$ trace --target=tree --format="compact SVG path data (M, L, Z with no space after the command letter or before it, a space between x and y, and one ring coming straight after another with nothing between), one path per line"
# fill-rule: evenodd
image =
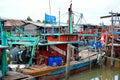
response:
M43 23L46 23L45 19L44 21L43 19Z
M27 18L28 21L32 21L32 20L29 15Z
M37 20L37 22L42 22L39 20Z

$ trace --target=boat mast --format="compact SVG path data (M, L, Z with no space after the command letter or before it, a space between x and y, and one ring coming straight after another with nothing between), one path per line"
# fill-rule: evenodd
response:
M70 61L70 46L71 45L67 44L67 56L66 69L66 75L65 80L69 80L69 73ZM69 12L69 33L72 34L73 33L72 26L72 0L71 0L70 7L68 10Z
M51 16L51 5L50 0L49 1L49 12Z
M73 14L72 9L72 0L71 0L70 7L68 10L69 12L69 33L72 34L73 32L73 28L72 25L73 27L72 22L72 17L73 19L72 12Z

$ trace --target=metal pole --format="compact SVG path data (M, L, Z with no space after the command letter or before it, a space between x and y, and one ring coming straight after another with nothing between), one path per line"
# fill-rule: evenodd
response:
M73 32L73 24L72 23L73 19L72 14L73 14L72 9L72 0L71 1L71 2L69 10L69 33L72 34Z
M49 1L49 10L51 16L51 5L50 0Z
M7 58L7 54L5 49L3 50L2 51L2 55L1 60L2 58L1 65L2 73L2 77L6 76L8 73L8 69ZM8 44L7 43L6 33L7 32L3 31L2 25L3 27L2 22L0 19L0 25L1 39L1 44L2 46L6 46L6 49Z
M111 68L115 67L114 66L114 59L113 61L114 55L114 45L113 47L114 41L114 31L113 18L113 13L111 11L112 17L111 16L112 26L112 44L111 55L112 59L111 60Z
M59 9L59 35L60 33L60 7Z
M61 34L60 29L60 7L59 10L59 42L60 40L60 32Z
M70 30L70 34L74 33L73 32L73 27L72 29L73 24L72 26L72 21L73 17L72 19L72 14L71 11L69 17L70 15L70 24L69 22ZM71 3L71 5L72 5L72 4Z
M67 56L66 69L66 75L65 80L69 80L69 73L70 61L70 45L68 43L67 48Z
M32 52L29 62L29 66L33 65L32 64L32 60L35 52L34 49L36 47L32 46Z
M95 36L95 52L97 52L96 44L97 40L96 34Z

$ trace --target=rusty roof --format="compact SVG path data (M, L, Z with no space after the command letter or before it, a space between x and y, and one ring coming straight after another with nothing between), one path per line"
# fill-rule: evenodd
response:
M5 23L3 23L3 27L5 30L9 31L13 28L11 27L16 27L16 26L20 27L26 24L23 20L10 19L3 19L1 20Z
M4 23L4 26L21 26L25 25L25 22L21 20L10 19L6 19Z

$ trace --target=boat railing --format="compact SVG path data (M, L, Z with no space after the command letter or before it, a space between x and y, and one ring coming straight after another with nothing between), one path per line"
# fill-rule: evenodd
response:
M50 48L55 49L53 50L57 51L61 54L66 55L66 52L61 49L56 47L57 46L50 46Z

